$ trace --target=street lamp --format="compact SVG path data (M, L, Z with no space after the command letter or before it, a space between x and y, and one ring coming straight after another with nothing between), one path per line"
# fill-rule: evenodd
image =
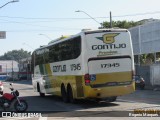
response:
M103 25L94 18L84 11L78 10L74 12L81 12L85 14L91 18L92 19L99 24L100 24L101 28L102 26Z
M50 40L53 40L51 38L44 34L38 34L44 36Z
M4 7L5 6L10 3L19 2L19 0L13 0L11 1L10 1L0 7L0 9Z
M24 43L22 44L25 45L32 49L33 50L35 49L28 44Z

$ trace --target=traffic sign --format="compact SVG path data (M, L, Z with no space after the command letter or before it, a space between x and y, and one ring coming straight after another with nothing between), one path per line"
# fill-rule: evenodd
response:
M0 39L5 39L6 37L6 31L0 31Z

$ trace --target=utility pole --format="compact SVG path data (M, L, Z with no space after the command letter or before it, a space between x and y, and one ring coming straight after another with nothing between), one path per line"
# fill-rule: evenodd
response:
M12 61L12 81L14 81L13 74L14 73L13 70L13 58Z
M112 25L112 14L110 10L110 28L114 27Z

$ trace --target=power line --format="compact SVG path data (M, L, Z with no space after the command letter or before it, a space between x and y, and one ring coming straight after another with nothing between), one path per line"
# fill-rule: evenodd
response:
M124 17L137 16L145 15L149 14L147 15L152 14L159 14L160 12L160 11L157 11L153 12L149 12L141 13L131 14L125 15L113 16L114 17Z
M6 32L14 32L12 33L17 32L23 32L21 33L25 32L29 33L30 32L54 32L63 31L61 30L66 31L73 31L78 30L79 31L83 29L81 28L74 28L76 29L68 28L65 28L61 29L54 29L50 30L48 29L44 30L43 28L43 30L37 29L29 29L25 30L27 29L23 30L22 29L20 30L6 30Z
M90 18L33 18L29 17L31 18L23 17L18 17L4 16L0 16L0 18L5 18L14 19L12 18L18 19L37 20L51 20L49 21L28 21L31 22L30 23L27 23L23 21L24 22L15 21L11 20L1 19L0 20L1 21L8 23L13 23L26 25L28 26L32 26L44 28L48 28L51 30L39 30L39 29L37 30L33 29L35 30L30 29L32 30L8 30L8 32L34 32L38 31L36 32L41 31L58 31L63 29L64 30L81 30L81 28L73 28L59 27L55 27L47 26L39 25L33 23L35 23L42 22L54 22L58 21L60 22L59 20L63 21L64 20L81 20L92 19ZM138 13L132 14L121 15L115 16L111 16L114 17L124 17L137 16L153 14L159 14L160 12L160 11L155 11L153 12ZM95 17L93 18L100 19L105 19L110 17ZM52 21L55 20L57 21ZM34 24L31 24L29 24L32 23Z
M53 18L46 18L32 17L19 17L5 16L0 16L0 17L9 18L14 19L12 18L19 19L27 19L34 20L35 19L40 20L38 19L45 20L74 20L89 19L93 19L91 18L76 18L72 17L68 18L55 18L57 17ZM138 13L132 14L121 15L111 16L114 17L124 17L137 16L145 15L149 14L147 15L152 14L159 14L160 12L160 11L155 11L153 12ZM104 17L95 17L93 18L99 19L110 18L108 17L110 16L106 17L102 16Z
M77 19L91 19L89 18L71 18L73 17L69 18L42 18L36 17L37 18L33 17L35 18L29 17L18 17L4 16L0 16L0 17L9 18L14 19L12 18L19 19L28 19L26 20L31 19L31 20L35 19L48 20L65 20L63 19L67 20L68 19L68 20Z
M32 26L45 28L56 29L68 29L68 28L60 27L55 27L45 26L41 25L29 24L22 22L13 21L0 19L0 20L5 21L12 23L22 24L25 25L30 26L34 27ZM69 28L70 29L77 29L75 28Z
M44 22L42 23L53 22L61 22L67 20L81 20L92 19L90 18L33 18L29 17L31 18L23 17L18 17L4 16L0 16L2 19L2 17L5 18L14 19L12 18L16 19L20 19L33 20L51 20L49 21L31 21L23 22L25 21L21 22L15 21L11 20L13 21L8 20L0 19L1 21L5 21L7 24L7 22L10 23L16 23L23 24L31 26L43 27L47 27L50 28L52 27L46 26L31 24L29 23L36 23L40 22L38 23ZM160 11L153 11L155 12L150 12L140 13L130 14L122 15L112 16L113 18L124 17L137 16L153 14L159 14L160 12ZM100 19L105 19L110 17L95 17L93 18Z

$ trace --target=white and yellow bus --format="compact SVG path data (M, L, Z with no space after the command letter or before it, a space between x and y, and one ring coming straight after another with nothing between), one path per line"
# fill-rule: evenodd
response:
M132 45L131 38L129 31L125 29L102 29L98 30L90 30L82 31L78 34L51 42L47 45L39 48L34 51L32 55L33 75L33 79L32 83L35 91L40 93L40 96L45 96L45 94L51 94L55 95L62 96L64 102L73 102L77 99L93 99L98 100L105 99L111 102L115 101L117 97L122 95L129 94L135 91L135 85L132 77L134 73L134 65Z

